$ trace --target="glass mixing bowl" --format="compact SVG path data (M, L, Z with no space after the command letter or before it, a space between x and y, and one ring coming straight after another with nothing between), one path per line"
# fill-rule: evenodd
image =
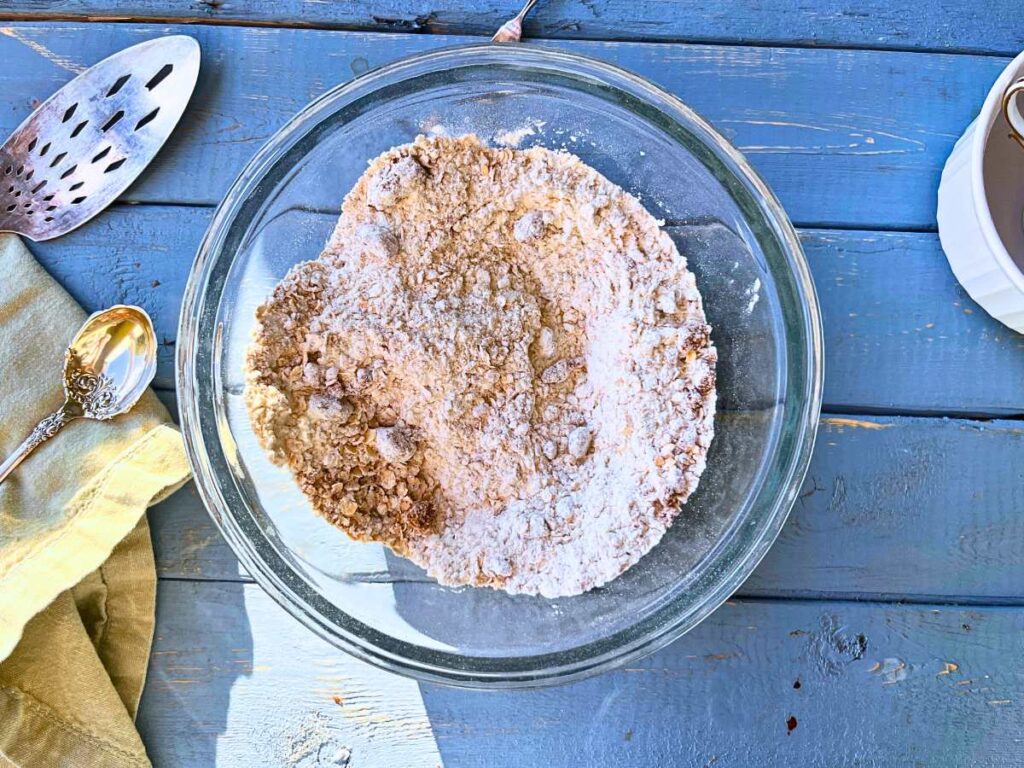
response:
M800 486L812 448L821 397L822 340L814 288L797 237L777 200L740 154L690 108L642 79L605 63L543 47L477 45L429 52L368 73L312 103L277 133L246 167L216 212L187 284L179 332L178 379L182 427L199 492L222 533L255 580L296 618L339 647L387 669L431 681L481 687L512 687L564 681L606 669L666 645L706 617L744 581L776 537ZM553 600L475 588L446 589L380 545L354 542L314 514L286 469L272 466L254 438L243 402L243 362L257 307L294 263L317 257L338 215L341 200L374 156L421 133L475 134L493 142L563 147L639 198L666 225L695 272L719 353L717 431L700 485L660 544L631 569L606 586L579 596Z

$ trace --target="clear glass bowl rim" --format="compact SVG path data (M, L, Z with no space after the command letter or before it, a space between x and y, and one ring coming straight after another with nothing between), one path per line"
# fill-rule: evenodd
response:
M312 101L276 132L245 166L216 210L196 256L185 290L179 323L176 378L181 427L196 486L208 512L242 564L264 590L293 617L336 646L371 664L423 681L477 688L518 688L566 682L607 670L658 650L693 628L723 603L747 578L777 538L806 474L814 444L821 405L823 374L823 338L816 292L798 236L775 195L739 152L700 116L674 96L641 77L603 61L542 45L477 43L426 51L369 71ZM751 507L763 506L763 513L750 516L757 526L744 526L741 554L726 573L716 578L700 602L686 608L680 595L637 624L582 647L539 656L491 658L465 656L426 649L393 638L351 619L362 633L328 620L324 613L347 614L308 588L263 538L232 478L230 457L209 455L206 441L232 440L226 420L216 418L215 395L220 378L219 331L209 327L216 319L217 304L207 300L210 281L229 232L251 191L287 150L339 108L388 84L449 68L483 64L515 70L533 66L605 84L648 105L687 133L696 134L746 189L774 240L791 283L792 303L780 302L785 318L786 401L779 440L770 462L774 493L767 495L765 482Z

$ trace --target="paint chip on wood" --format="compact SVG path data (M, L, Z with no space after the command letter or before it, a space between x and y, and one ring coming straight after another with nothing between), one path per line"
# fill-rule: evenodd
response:
M891 428L894 425L859 419L836 417L830 417L821 420L828 428L834 428L840 431L845 428L856 428L872 430L882 430Z
M897 658L885 658L880 662L876 662L869 670L870 673L879 674L882 678L882 685L889 685L901 682L907 678L908 674L908 665L904 660Z

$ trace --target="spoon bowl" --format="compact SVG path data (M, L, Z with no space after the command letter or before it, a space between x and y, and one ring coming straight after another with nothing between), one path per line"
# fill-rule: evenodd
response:
M135 306L119 305L92 315L75 336L65 356L64 385L66 397L81 406L85 418L105 420L127 411L137 402L155 376L157 344L151 320L145 311Z

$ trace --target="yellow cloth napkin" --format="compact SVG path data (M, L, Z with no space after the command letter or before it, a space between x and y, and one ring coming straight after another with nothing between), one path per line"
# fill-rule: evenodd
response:
M156 579L145 509L177 489L189 476L181 438L160 401L149 391L130 413L102 423L78 420L38 448L0 487L0 766L149 766L145 750L133 724L144 681L153 629ZM39 419L58 408L63 399L60 376L64 351L87 314L36 262L18 238L0 234L0 432L0 452L7 456L27 435Z

